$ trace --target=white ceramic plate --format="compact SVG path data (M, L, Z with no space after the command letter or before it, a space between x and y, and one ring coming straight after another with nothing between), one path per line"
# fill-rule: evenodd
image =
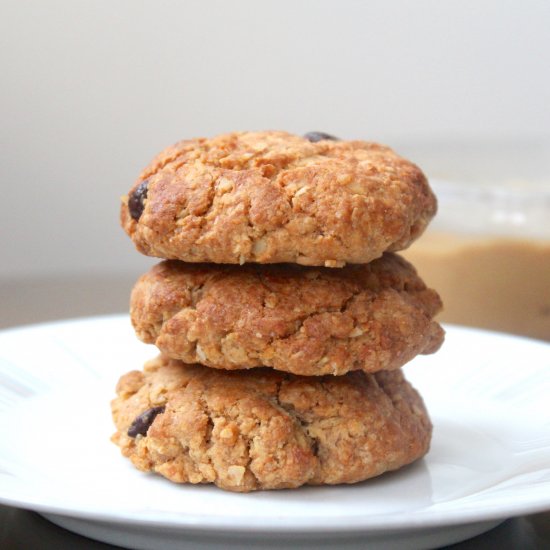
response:
M300 548L329 546L395 548L434 547L472 537L513 516L550 509L550 346L544 343L477 330L449 327L445 345L436 355L417 358L405 368L408 377L424 396L435 427L432 448L426 459L397 472L356 485L241 494L228 493L211 486L177 486L159 477L137 472L108 439L113 430L108 406L118 377L126 371L140 368L145 360L155 355L155 348L141 344L135 338L127 315L58 322L0 332L0 502L41 512L56 523L90 537L132 548L240 547L247 546L277 547L299 542Z

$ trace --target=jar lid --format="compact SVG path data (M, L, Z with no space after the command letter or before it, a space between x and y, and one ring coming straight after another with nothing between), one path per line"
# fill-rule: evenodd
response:
M536 182L509 181L501 184L473 182L463 182L431 179L430 183L438 199L438 213L430 226L433 230L479 236L502 236L523 238L550 239L550 183Z

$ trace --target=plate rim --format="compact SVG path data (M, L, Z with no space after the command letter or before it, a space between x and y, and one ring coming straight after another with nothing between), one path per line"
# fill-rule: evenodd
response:
M482 513L477 509L459 513L454 511L430 513L398 512L402 516L400 520L396 520L397 514L376 516L354 516L355 521L330 518L323 518L323 524L314 523L315 518L310 518L310 524L301 524L261 525L257 523L234 525L230 523L235 517L213 516L205 516L182 514L178 522L158 518L134 517L116 513L116 511L104 512L93 510L66 508L62 506L0 496L0 504L29 510L39 513L50 514L106 523L136 525L153 528L173 529L192 532L213 531L224 533L251 533L262 534L291 533L295 534L380 532L404 530L419 530L429 528L479 523L550 511L550 505L547 500L539 503L519 504L502 509L497 507L490 507ZM223 519L227 521L218 523L214 520ZM371 519L377 519L377 522L363 521ZM171 519L176 513L170 513Z

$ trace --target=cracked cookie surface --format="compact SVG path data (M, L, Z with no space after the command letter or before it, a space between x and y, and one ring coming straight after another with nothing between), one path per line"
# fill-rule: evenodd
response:
M112 439L139 470L158 473L176 483L213 483L226 490L244 492L261 489L295 488L304 485L355 483L411 463L428 452L432 427L421 397L404 378L401 370L371 374L356 372L342 376L305 377L282 373L268 369L257 369L251 372L214 370L200 365L189 365L160 356L146 364L143 371L132 371L122 376L117 385L117 396L111 403L113 417L117 430Z
M153 343L167 356L220 369L240 369L266 366L301 375L343 374L352 370L370 372L399 368L418 354L434 353L443 342L444 330L432 319L442 306L437 292L427 288L410 264L396 254L387 253L366 265L350 265L340 269L308 268L290 264L273 266L247 265L243 266L191 264L174 261L161 262L140 278L132 290L130 310L133 325L139 338L146 343Z
M314 141L284 132L268 131L264 132L233 132L210 139L200 138L180 142L160 153L142 173L121 204L121 224L140 252L150 256L194 262L233 263L291 263L340 267L346 263L367 263L384 252L404 249L421 234L436 211L436 200L421 169L386 147L375 143L326 139Z

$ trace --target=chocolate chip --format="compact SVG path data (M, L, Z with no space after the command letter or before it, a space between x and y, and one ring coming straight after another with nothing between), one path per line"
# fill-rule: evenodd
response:
M312 444L312 448L311 449L314 456L318 457L319 449L319 440L315 439L314 439Z
M129 197L128 204L129 211L132 218L137 221L140 217L144 209L144 202L147 197L149 180L145 179L147 180L142 181Z
M315 132L308 132L303 136L311 142L316 142L324 140L332 140L336 141L340 140L338 138L326 133L313 131Z
M127 434L130 437L135 437L138 435L146 435L149 428L158 414L164 412L165 408L164 406L157 406L149 409L137 416L128 429Z

